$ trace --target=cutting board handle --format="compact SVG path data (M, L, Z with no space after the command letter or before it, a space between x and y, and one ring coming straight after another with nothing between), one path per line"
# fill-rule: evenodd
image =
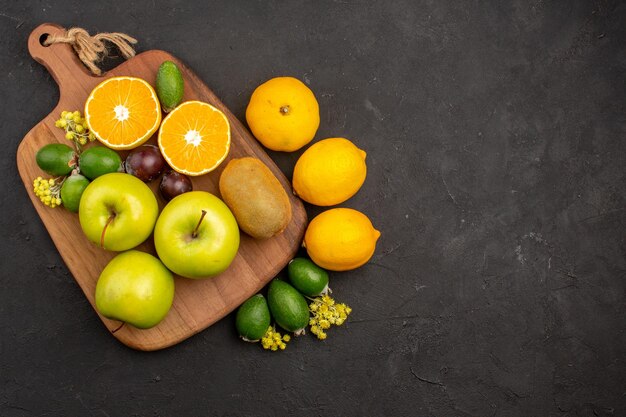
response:
M59 86L62 101L64 94L69 94L77 89L78 86L93 85L93 78L98 78L92 75L80 60L70 45L63 43L57 43L47 46L43 46L43 41L50 35L60 35L64 33L66 29L58 25L50 23L46 23L39 26L32 31L28 40L28 48L31 55L35 60L45 66L56 82Z

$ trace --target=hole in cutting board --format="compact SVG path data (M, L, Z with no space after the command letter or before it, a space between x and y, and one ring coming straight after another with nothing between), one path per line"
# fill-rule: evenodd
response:
M97 64L100 69L104 72L107 72L113 69L125 61L125 59L119 54L115 48L112 48L107 50L106 58L101 61Z
M49 36L49 34L48 33L44 33L39 37L39 41L40 45L44 47L48 47L50 45L46 45L45 42Z

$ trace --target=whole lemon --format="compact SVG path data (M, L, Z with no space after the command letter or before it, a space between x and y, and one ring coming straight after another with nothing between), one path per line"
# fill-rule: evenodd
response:
M315 135L320 123L319 106L314 94L307 86L297 79L292 77L278 77L269 80L256 88L252 95L246 111L246 120L254 136L266 147L272 150L291 152L299 149L311 141Z
M374 228L368 217L359 211L347 208L334 208L321 213L311 221L306 231L303 244L314 263L323 268L335 271L344 271L354 269L363 265L371 258L375 250L376 243L381 233Z
M366 153L357 147L350 141L344 138L328 138L314 144L302 154L295 165L293 177L293 190L299 197L308 202L320 206L330 206L344 202L357 193L364 182L366 177Z

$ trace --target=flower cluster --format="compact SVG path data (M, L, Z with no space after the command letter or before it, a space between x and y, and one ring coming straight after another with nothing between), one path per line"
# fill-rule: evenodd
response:
M61 205L62 203L60 196L60 191L62 182L57 179L45 179L40 176L33 181L33 190L36 196L47 206L53 208Z
M261 343L264 349L268 350L277 351L278 349L283 350L286 348L286 343L290 341L290 335L286 334L282 336L274 327L270 326L262 338Z
M80 111L63 111L60 118L55 121L55 126L65 130L66 134L65 135L66 139L72 141L80 152L82 146L86 145L90 141L95 141L95 135L89 131L86 121L82 116Z
M82 147L88 143L95 140L95 135L89 131L88 126L80 111L62 111L59 119L55 121L55 126L65 131L65 138L73 142L78 153L82 152ZM62 177L46 179L39 176L33 180L33 190L36 196L47 206L53 208L62 205L62 201L60 195L60 189L66 177Z
M331 327L331 325L339 326L343 324L352 310L350 307L342 303L336 303L335 300L328 295L322 295L324 296L314 298L312 303L308 306L313 316L310 320L309 323L311 331L318 339L322 340L326 339L327 335L325 331Z

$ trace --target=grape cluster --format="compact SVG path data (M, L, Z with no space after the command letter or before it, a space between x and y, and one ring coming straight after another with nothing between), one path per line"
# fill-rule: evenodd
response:
M87 124L80 111L76 110L77 111L62 111L61 116L58 120L55 121L55 126L66 131L65 138L73 142L78 150L80 151L82 147L91 141L95 141L95 135L91 132L90 132Z
M315 298L309 306L309 308L313 316L309 322L311 332L319 339L324 341L327 337L325 330L329 329L332 325L339 326L343 324L352 310L350 307L342 303L336 303L335 300L328 295L323 295L323 296Z
M33 181L33 190L36 196L47 206L53 208L61 205L62 201L60 197L60 192L62 181L58 181L58 179L45 179L40 176Z
M283 335L283 336L270 325L261 340L262 347L267 350L277 351L278 349L283 350L286 348L286 343L290 341L291 337L287 334Z

